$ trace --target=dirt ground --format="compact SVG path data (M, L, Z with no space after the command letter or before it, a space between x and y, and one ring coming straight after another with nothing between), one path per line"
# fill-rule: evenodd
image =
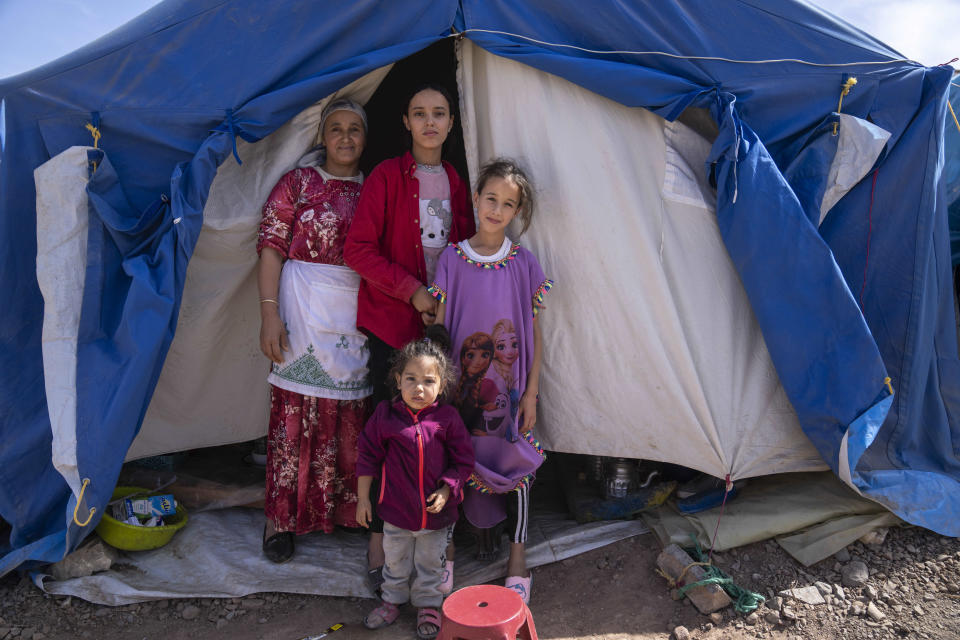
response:
M634 537L564 561L535 569L531 607L540 638L573 638L615 640L698 638L710 640L845 638L851 640L900 637L944 640L960 638L960 541L917 528L892 529L880 545L854 544L835 556L806 569L772 542L756 543L714 557L738 584L768 595L768 601L749 617L728 608L712 618L698 613L687 600L674 601L664 579L655 573L655 559L661 548L652 534ZM10 574L0 581L0 639L42 640L72 638L275 640L296 640L319 634L337 622L345 626L330 636L336 640L414 638L414 611L407 609L393 626L376 632L362 628L362 617L375 603L367 599L306 596L270 593L234 599L170 600L117 607L99 606L75 598L47 596L25 578ZM826 604L810 606L788 598L776 599L779 590L812 585L819 580L830 593ZM858 560L865 563L870 577L862 587L843 587L841 571Z

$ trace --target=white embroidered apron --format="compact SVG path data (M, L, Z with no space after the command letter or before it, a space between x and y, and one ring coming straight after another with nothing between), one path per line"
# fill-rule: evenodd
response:
M279 291L279 313L287 328L290 351L284 352L284 363L273 365L267 381L276 387L310 396L343 400L360 399L372 394L367 365L369 353L366 336L356 329L357 299L360 276L349 267L288 260L282 268Z

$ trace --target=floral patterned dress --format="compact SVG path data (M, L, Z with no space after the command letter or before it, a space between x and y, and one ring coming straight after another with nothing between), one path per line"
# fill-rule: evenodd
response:
M345 400L304 395L271 385L271 408L268 432L265 514L278 531L291 531L298 535L313 531L332 532L335 525L356 527L357 480L356 476L357 440L368 414L368 398ZM258 255L265 246L275 249L287 260L343 266L343 246L360 193L360 179L339 179L311 166L290 171L280 179L264 205L257 246Z

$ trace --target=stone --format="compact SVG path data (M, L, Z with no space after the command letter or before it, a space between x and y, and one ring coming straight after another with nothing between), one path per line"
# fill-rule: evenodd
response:
M759 617L755 611L747 616L744 621L748 625L752 626L756 625L759 620Z
M925 601L932 601L936 599L936 596L933 594L928 592L923 595L924 602Z
M255 598L248 598L244 599L241 606L245 609L250 610L259 610L265 605L265 601L263 599Z
M690 634L688 630L683 626L678 626L674 628L672 633L675 640L690 640Z
M201 612L200 608L196 606L191 604L192 605L187 605L182 609L181 615L184 620L192 620L197 619Z
M873 621L879 622L886 617L884 613L880 610L874 602L867 603L866 613Z
M810 605L820 605L826 602L817 587L811 586L802 587L784 590L779 592L779 595L791 598Z
M219 618L216 622L216 629L220 629L224 628L228 624L227 620L223 618Z
M818 581L813 584L823 596L829 595L833 593L833 589L831 585L822 581Z
M881 545L884 541L889 530L885 527L880 527L860 537L859 541L865 544L874 546Z
M836 596L842 600L846 600L846 595L844 590L840 584L834 584L834 592Z
M873 601L877 599L878 594L876 588L869 584L864 586L864 594L868 600Z
M924 611L919 604L914 606L912 609L912 612L917 616L923 616L925 612Z
M66 580L72 578L89 576L97 572L109 569L119 557L118 552L98 538L94 538L92 542L79 548L60 561L50 566L49 570L51 575L57 580Z
M851 557L849 552L845 547L834 554L834 558L840 562L845 563L850 561Z
M866 610L864 603L857 601L853 601L847 612L851 615L860 616L864 614Z
M844 566L841 572L842 584L847 587L859 587L866 583L869 577L869 570L864 562L857 560L853 560Z
M710 618L713 624L720 625L723 621L723 616L720 612L715 612L710 614Z
M670 544L659 555L657 559L657 565L664 574L675 580L683 575L680 586L702 580L706 577L706 573L701 566L691 566L694 560L676 544ZM701 613L708 614L732 604L731 599L723 589L715 584L697 586L687 591L685 595Z
M768 623L772 624L777 625L781 624L781 617L779 612L770 610L765 613L764 618Z
M780 596L777 596L769 601L773 603L773 608L778 611L782 610L784 603L784 598Z
M780 612L782 619L786 620L795 621L799 618L798 614L790 607L784 606Z

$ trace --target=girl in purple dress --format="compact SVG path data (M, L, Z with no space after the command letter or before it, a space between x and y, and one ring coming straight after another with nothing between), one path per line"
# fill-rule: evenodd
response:
M531 433L537 418L537 399L542 356L542 340L536 316L543 307L543 296L551 287L536 258L505 235L507 226L517 216L522 224L521 235L529 226L533 211L533 189L525 173L512 160L500 159L482 166L473 199L478 218L476 235L447 248L441 256L430 292L439 302L436 322L445 324L451 334L453 351L458 357L460 380L454 400L472 437L476 461L463 502L464 516L476 527L485 531L506 520L511 543L506 586L519 592L526 603L529 599L531 578L526 567L524 546L527 535L530 484L545 455ZM501 348L497 357L498 338Z

